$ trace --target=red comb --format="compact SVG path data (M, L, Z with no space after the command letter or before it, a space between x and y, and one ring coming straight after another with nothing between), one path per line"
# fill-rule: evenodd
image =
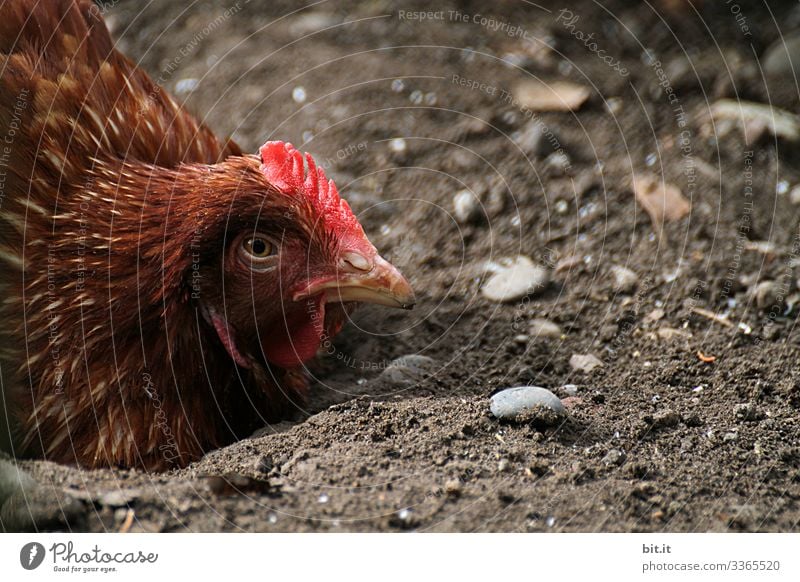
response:
M333 180L328 180L322 168L318 167L310 154L302 154L290 143L279 141L271 141L264 144L260 149L262 165L261 169L269 183L282 193L305 201L322 220L329 230L338 236L354 232L363 235L363 230L346 201L340 198L337 188Z

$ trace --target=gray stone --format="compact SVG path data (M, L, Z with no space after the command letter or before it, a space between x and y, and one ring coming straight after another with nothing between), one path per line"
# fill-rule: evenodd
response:
M573 384L568 384L563 386L562 385L562 389L565 394L570 397L573 397L577 396L578 392L578 386L577 386Z
M573 354L570 359L570 365L574 370L589 373L595 369L604 365L600 359L591 354Z
M752 290L753 297L757 307L761 310L768 310L774 307L782 309L786 298L783 295L781 286L774 281L761 281Z
M490 277L481 290L484 297L493 301L506 302L518 300L545 287L549 281L549 273L545 268L534 264L528 257L520 256L513 260L509 261L506 265L502 266Z
M626 456L624 452L618 449L610 449L607 454L603 457L602 462L607 465L621 465L626 460Z
M525 386L506 389L492 396L490 403L491 414L500 419L529 421L546 425L555 425L566 415L566 410L558 397L547 389L533 386Z
M539 121L529 122L515 137L514 142L527 154L534 157L546 157L555 151L556 147L560 145L560 141L551 128L545 126Z
M395 386L410 386L419 382L424 379L425 375L434 371L437 363L431 357L413 354L394 359L379 376L379 380Z
M560 327L555 323L546 319L537 318L529 321L529 335L535 339L540 338L551 338L556 339L561 337L562 331Z

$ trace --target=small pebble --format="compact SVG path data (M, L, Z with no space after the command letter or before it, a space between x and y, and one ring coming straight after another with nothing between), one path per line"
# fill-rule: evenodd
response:
M612 449L603 457L602 462L607 465L620 465L624 463L626 456L624 452L618 449Z
M514 137L515 142L527 155L535 157L545 157L551 154L555 151L555 146L560 145L559 138L554 134L552 129L544 125L540 122L529 122L521 131L516 133Z
M504 458L499 461L498 466L498 472L502 472L500 473L507 472L510 468L510 464L509 460Z
M566 410L558 397L547 389L533 386L525 386L506 389L493 395L490 401L490 411L498 419L529 421L547 426L558 424L565 415Z
M404 153L407 148L406 141L401 138L395 138L389 141L389 146L390 150L396 153Z
M461 495L462 489L462 485L460 480L456 479L452 479L445 482L444 486L444 490L446 494L453 497L457 497Z
M292 97L295 102L300 104L305 102L307 97L306 91L303 86L298 86L293 89L292 93Z
M462 190L455 195L453 199L453 211L456 221L461 224L465 224L476 221L480 216L480 206L477 197L469 190Z
M395 386L411 386L416 384L423 380L426 374L431 373L435 370L436 364L435 360L429 357L415 354L411 354L393 360L384 370L379 377L380 380Z
M789 194L789 198L792 204L796 205L800 204L800 184L795 186L790 190Z
M175 86L175 94L184 94L189 93L195 90L199 84L199 80L195 78L189 78L185 79L182 79L177 82Z
M562 389L567 396L572 397L573 397L577 396L578 392L578 386L577 386L573 384L568 384L563 386L562 385Z
M573 354L570 359L569 363L574 370L589 373L595 369L604 366L603 362L598 358L591 354Z
M528 257L520 256L493 274L480 290L483 296L493 301L505 302L518 300L545 287L549 281L549 273L545 268L534 264Z
M568 154L562 150L554 152L546 157L543 163L544 167L553 171L558 174L566 174L571 166L572 162Z
M616 97L611 97L606 100L605 104L606 108L610 114L615 115L619 114L622 110L623 106L623 99Z
M774 306L783 307L784 300L783 291L780 285L773 281L760 281L755 287L752 292L757 307L762 310L766 310L770 309Z
M621 266L614 266L610 269L614 279L615 289L619 292L629 294L635 290L638 284L638 275L629 268Z
M535 339L538 338L552 338L556 339L562 337L562 330L558 325L551 321L546 319L537 318L529 321L529 335Z

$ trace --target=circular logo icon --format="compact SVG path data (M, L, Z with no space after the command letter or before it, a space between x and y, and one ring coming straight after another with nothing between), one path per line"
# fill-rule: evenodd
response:
M23 546L20 552L20 562L23 568L27 570L33 570L40 566L45 557L45 549L43 545L37 542L29 542Z

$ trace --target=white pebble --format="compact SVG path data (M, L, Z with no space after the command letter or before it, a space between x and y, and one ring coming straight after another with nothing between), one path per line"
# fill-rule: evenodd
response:
M179 80L176 84L175 89L176 94L183 94L191 92L195 90L199 84L199 80L195 78L188 78Z
M292 92L292 96L293 100L297 103L303 103L307 100L307 95L305 89L301 86L296 86Z
M573 354L570 359L569 363L574 370L588 373L592 371L596 368L601 367L605 364L600 359L591 354Z
M389 147L393 152L397 153L401 153L405 152L407 148L406 141L401 138L393 138L389 143Z
M476 196L469 190L462 190L455 195L453 199L453 210L454 216L457 222L463 224L473 221L479 216L479 205Z
M549 274L546 269L533 263L528 257L519 256L511 261L509 265L500 269L490 277L481 290L482 295L488 299L500 302L505 302L518 300L533 292L540 290L549 283Z
M540 406L556 414L556 418L564 416L566 411L559 398L547 389L534 386L523 386L503 390L493 395L490 400L490 410L494 417L513 420L518 417L526 411Z

